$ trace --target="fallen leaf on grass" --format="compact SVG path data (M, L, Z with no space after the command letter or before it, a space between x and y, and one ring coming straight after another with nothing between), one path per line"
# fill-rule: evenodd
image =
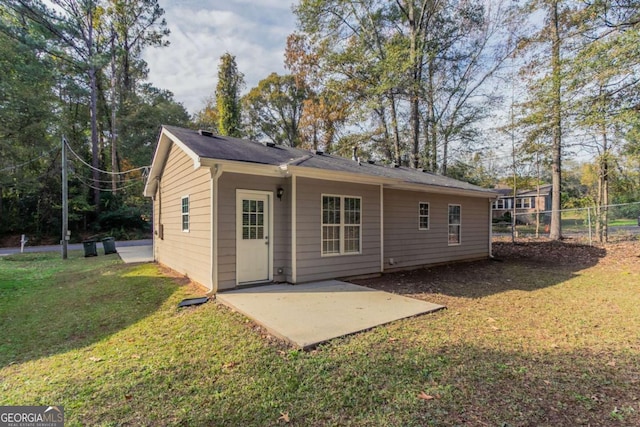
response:
M615 360L613 360L609 362L605 365L612 367L615 367L616 365L616 364Z
M288 412L281 412L281 416L278 418L279 422L281 420L285 422L285 423L289 423L290 422L290 418Z
M131 355L131 358L134 359L140 359L141 357L141 356L137 354L135 354Z
M222 367L224 369L230 369L234 368L237 364L238 363L233 361L223 364Z
M95 362L99 362L103 361L103 359L99 357L92 356L88 358L90 359L88 360Z
M130 394L125 394L124 396L127 401L131 400L133 396Z
M424 391L421 391L418 396L419 399L426 400L431 400L435 398L434 396L426 394Z

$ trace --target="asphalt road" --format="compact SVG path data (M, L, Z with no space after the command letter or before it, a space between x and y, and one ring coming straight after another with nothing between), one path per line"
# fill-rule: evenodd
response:
M61 251L61 245L48 245L46 246L27 246L24 248L24 252L52 252ZM139 246L145 246L152 245L153 243L152 239L146 239L144 240L116 241L116 248L120 247ZM20 253L20 247L13 248L0 248L0 256L18 253ZM68 250L83 250L83 243L68 244Z

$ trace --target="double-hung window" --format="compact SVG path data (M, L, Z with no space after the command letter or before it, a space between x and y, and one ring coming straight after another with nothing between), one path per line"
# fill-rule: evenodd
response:
M182 231L184 232L188 232L189 230L190 221L189 212L189 196L184 196L181 200L181 213Z
M532 197L523 197L525 198L520 198L516 199L516 208L529 209L533 207L532 201Z
M448 245L457 245L461 243L461 205L448 205Z
M424 202L420 202L419 205L419 230L429 230L429 203Z
M353 197L332 195L322 195L322 255L356 254L361 252L361 198L357 197Z

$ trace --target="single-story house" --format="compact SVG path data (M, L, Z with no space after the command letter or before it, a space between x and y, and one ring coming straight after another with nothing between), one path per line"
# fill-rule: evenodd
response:
M153 197L154 260L217 292L245 285L266 282L297 283L374 274L400 269L467 260L487 259L491 254L491 206L498 193L463 182L415 169L382 165L354 158L349 159L323 153L215 135L210 133L163 125L144 192L145 196Z
M512 188L501 188L493 190L499 194L497 199L493 202L493 212L492 217L495 219L504 218L506 214L509 218L513 212L515 202L516 217L519 223L535 223L536 213L542 213L541 221L547 221L548 211L551 211L552 184L544 184L535 189L525 189L517 191L514 199Z

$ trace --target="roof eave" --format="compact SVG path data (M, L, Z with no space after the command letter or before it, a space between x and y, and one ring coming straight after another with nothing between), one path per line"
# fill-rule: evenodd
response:
M189 157L193 160L195 170L201 166L201 158L192 150L179 140L179 139L163 126L159 137L148 178L147 179L143 193L145 197L153 197L157 189L158 183L168 157L172 143L176 145Z
M469 197L492 199L497 199L499 195L498 193L487 190L477 190L443 186L431 184L422 184L402 182L386 185L385 188L410 191L427 192L436 194L455 195L461 195Z

